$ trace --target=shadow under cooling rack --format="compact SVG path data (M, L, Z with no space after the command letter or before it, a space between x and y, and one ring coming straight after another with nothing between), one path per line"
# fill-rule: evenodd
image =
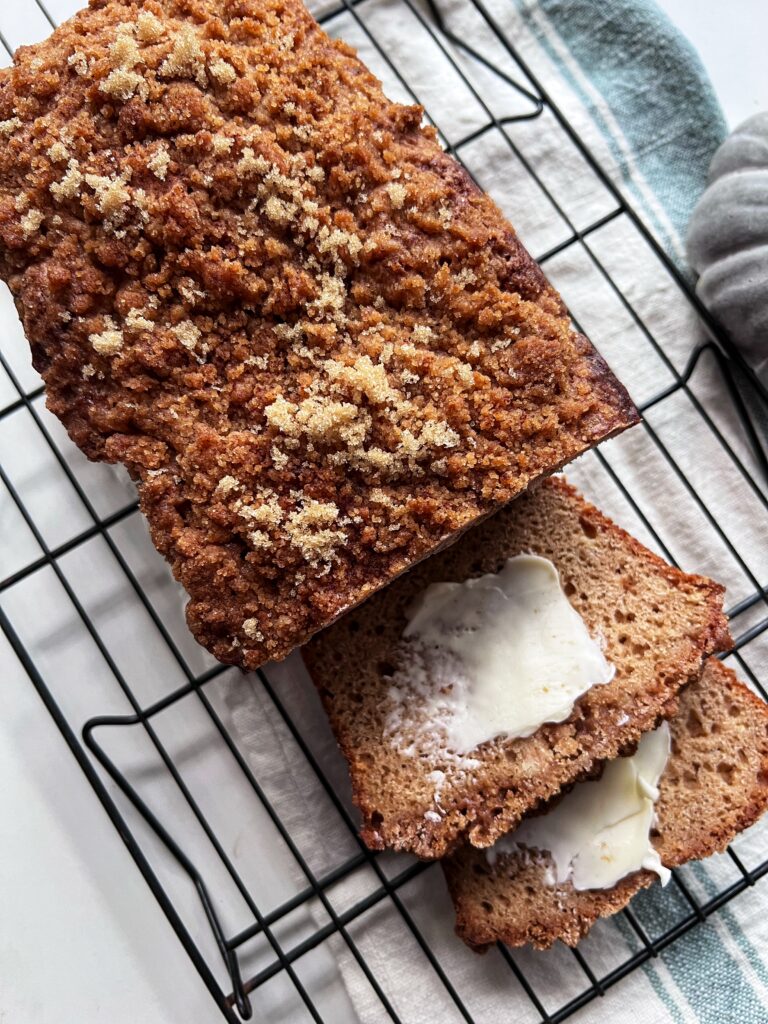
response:
M479 959L445 931L436 933L429 909L445 897L438 867L364 848L346 790L313 732L295 718L287 669L266 668L251 683L257 714L271 725L267 740L276 744L329 824L323 857L299 834L292 805L266 754L257 768L230 724L235 672L215 663L192 642L184 626L181 596L148 541L129 482L112 468L87 466L43 407L41 387L9 333L0 356L8 400L0 408L0 474L18 535L0 586L0 625L226 1019L353 1021L353 1007L327 985L328 974L343 962L388 1020L413 1021L374 948L384 914L401 928L401 948L389 955L446 1010L445 1020L487 1021L465 979L472 975L508 992L518 1021L561 1022L682 937L768 872L768 860L732 850L721 860L717 886L702 887L694 871L678 870L663 897L663 914L649 913L642 898L614 922L602 922L579 950L558 949L549 961L503 947ZM445 146L511 215L524 240L557 283L566 261L583 271L636 339L638 357L619 371L644 415L644 424L589 456L592 480L600 479L598 502L672 563L701 564L715 551L726 568L734 649L728 656L763 698L768 635L768 562L744 544L740 522L723 516L723 495L746 516L768 523L768 461L749 411L756 405L768 410L768 396L700 306L687 281L596 161L481 0L465 0L477 28L470 40L454 34L438 0L345 0L319 14L322 25L355 45L394 98L421 103ZM683 353L658 334L651 310L639 309L611 257L616 230L629 232L700 327ZM0 14L0 38L8 48L39 38L76 7L68 0L30 3L21 15ZM529 133L549 133L572 154L574 187L566 196L556 189ZM684 549L654 511L653 493L661 487L678 496L679 514L696 527ZM572 310L611 362L610 341L591 328L589 306ZM542 991L542 963L559 972L561 1001ZM11 456L20 445L40 453L40 472ZM449 107L436 67L464 99ZM706 437L712 453L705 467L696 462L697 439ZM587 216L571 196L589 192L594 215ZM395 34L408 34L411 48L391 45ZM429 75L416 56L431 53ZM642 477L626 471L635 463L644 466Z

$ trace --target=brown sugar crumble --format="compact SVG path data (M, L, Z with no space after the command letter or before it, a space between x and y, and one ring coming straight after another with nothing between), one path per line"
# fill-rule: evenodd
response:
M328 39L297 0L93 0L42 44L18 49L13 67L0 71L0 269L12 289L52 408L90 459L124 463L137 484L155 543L189 592L188 621L197 638L222 660L252 667L285 654L304 639L541 477L637 419L627 395L586 340L572 331L564 306L493 203L440 148L420 109L391 103L348 46Z

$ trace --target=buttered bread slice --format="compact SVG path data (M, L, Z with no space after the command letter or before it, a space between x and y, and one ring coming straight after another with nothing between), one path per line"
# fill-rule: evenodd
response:
M681 694L679 712L668 724L672 747L658 782L658 796L650 841L657 863L639 867L615 881L589 866L579 874L563 862L572 802L581 803L577 810L583 821L590 802L590 792L602 789L610 769L626 769L632 757L611 762L600 780L581 783L557 803L551 812L529 819L486 852L466 846L442 863L457 913L457 933L471 946L482 952L493 942L549 948L558 938L574 946L599 918L621 911L636 893L673 868L722 850L738 833L756 821L768 807L768 707L716 659L709 660L700 679ZM565 819L548 827L549 814ZM557 847L555 856L535 844Z
M424 858L442 857L462 840L483 848L511 829L528 812L638 741L642 734L676 711L678 690L699 675L705 657L728 646L730 640L722 608L722 588L710 580L673 569L596 510L562 479L552 478L464 536L455 546L433 557L314 639L302 652L349 764L355 800L363 816L362 834L369 847L409 850Z

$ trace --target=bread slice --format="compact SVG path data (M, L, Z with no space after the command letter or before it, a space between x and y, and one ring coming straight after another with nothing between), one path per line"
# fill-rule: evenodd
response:
M424 858L441 857L462 840L486 847L516 824L522 816L591 770L602 760L614 757L675 710L678 690L700 673L704 657L728 647L730 640L722 608L722 588L710 580L676 571L592 507L562 479L552 478L464 536L459 543L430 559L315 638L303 650L304 659L318 688L339 743L349 763L355 800L362 814L362 834L369 847L409 850ZM392 708L391 687L400 662L399 648L409 603L432 582L457 581L499 570L508 557L530 551L551 559L559 571L562 586L592 635L603 638L606 656L617 670L611 683L593 687L578 700L568 721L545 725L529 738L492 741L474 749L466 760L433 749L420 756L408 756L387 737L387 720ZM413 693L414 723L419 717L418 697Z
M679 712L671 722L672 753L662 776L653 843L664 865L669 869L723 850L738 833L756 821L768 806L768 707L716 659L709 660L699 681L693 683L681 694ZM656 873L644 870L634 873L610 889L576 891L570 882L548 886L544 879L549 860L516 853L498 855L492 867L485 853L466 846L442 863L456 911L458 935L479 952L498 940L513 946L529 944L544 950L558 939L575 946L599 917L610 916L625 907L635 893L657 881Z
M90 459L124 463L136 483L154 542L191 596L186 617L195 636L221 660L252 668L277 658L473 523L596 443L638 420L628 395L586 339L573 331L565 307L500 212L421 124L423 110L391 103L349 47L328 38L297 0L98 0L57 29L45 43L16 50L13 67L0 72L0 273L12 289L52 410Z

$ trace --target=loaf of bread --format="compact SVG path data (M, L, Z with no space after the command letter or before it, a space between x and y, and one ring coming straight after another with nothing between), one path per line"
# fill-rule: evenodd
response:
M284 655L298 643L546 474L638 419L629 397L588 342L572 330L566 310L499 211L421 124L422 109L392 104L350 48L326 36L298 0L94 0L43 43L16 51L13 67L0 72L0 273L12 289L51 408L90 459L124 463L136 483L155 543L189 593L188 624L219 660L251 667Z
M679 712L671 722L672 751L660 781L657 821L652 840L664 866L672 868L723 850L738 833L756 821L768 807L768 707L716 659L709 660L699 681L693 683L681 694ZM549 947L558 939L575 946L599 917L610 916L625 907L635 893L657 881L657 875L645 869L626 877L611 889L577 891L569 881L551 886L545 880L549 857L528 857L523 851L499 854L491 865L486 853L466 846L442 863L457 915L457 934L480 952L497 940L514 946L529 944L541 949Z
M710 580L675 570L611 522L560 478L551 478L467 534L457 544L426 561L315 638L303 650L304 659L317 686L341 748L349 763L355 800L362 814L362 834L368 846L412 851L423 858L441 857L462 840L484 847L515 826L522 816L636 741L660 719L675 713L678 690L698 675L705 657L730 645L722 605L722 588ZM389 730L394 682L411 716L414 739L421 731L418 691L408 700L408 673L400 672L407 607L431 582L459 581L499 570L510 556L530 551L550 559L559 571L561 585L593 637L599 637L616 674L610 683L592 687L578 700L568 720L543 726L528 738L500 739L481 745L464 758L435 746L407 750L408 742L394 742ZM400 730L409 739L407 722Z

